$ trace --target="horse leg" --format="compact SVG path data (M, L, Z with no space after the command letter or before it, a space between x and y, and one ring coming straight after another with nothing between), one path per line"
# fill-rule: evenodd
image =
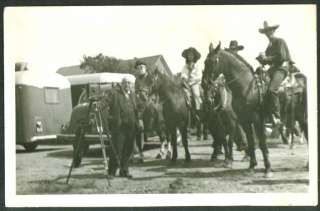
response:
M177 136L176 132L177 132L175 127L171 128L170 129L170 133L171 139L172 149L173 147L172 157L171 161L174 162L177 160Z
M165 129L166 138L167 146L167 151L166 149L167 153L166 156L166 160L170 160L172 157L171 158L172 154L172 138L169 131L167 130L169 129Z
M199 141L201 140L202 126L202 117L201 110L195 110L195 116L196 116L195 120L197 132L197 140Z
M157 134L159 138L161 144L160 147L160 151L156 157L158 159L162 159L164 154L165 154L165 138L161 130L159 129L157 129Z
M229 153L231 164L234 159L233 158L233 146L235 134L236 131L234 129L229 136L228 141L228 143Z
M206 121L206 119L203 123L203 140L208 140L208 125Z
M303 134L303 130L301 128L301 124L297 121L295 121L294 133L297 138L299 139L299 143L302 144L304 143L304 139L303 136L304 138Z
M269 153L268 148L266 142L266 136L264 132L264 121L258 121L258 122L253 129L255 129L256 135L259 141L259 146L262 152L263 157L264 161L265 169L265 177L271 177L272 175L271 168L271 164L269 158Z
M247 123L243 125L243 128L246 134L247 139L248 143L248 152L250 157L250 161L249 170L253 172L254 170L254 168L257 164L257 162L255 154L255 144L253 132L250 123Z
M196 124L197 130L197 140L200 141L201 139L201 128L202 130L201 120L200 122L197 118Z
M213 162L217 160L217 150L216 150L218 146L218 140L216 136L216 134L212 126L209 129L209 131L212 137L212 147L213 149L211 157L211 161L213 161Z
M187 129L187 126L183 126L179 128L182 138L183 148L184 146L185 152L185 160L186 162L190 162L191 161L191 157L188 147Z
M229 137L228 138L224 137L222 140L223 141L223 145L225 153L225 162L224 167L229 168L231 168L232 165L230 150L228 141Z
M142 162L140 163L144 162L143 147L143 141L142 137L143 131L141 130L139 130L136 135L136 143L135 143L137 147L139 156L138 161L138 162Z
M288 144L288 142L287 129L285 125L281 125L279 128L280 135L282 140L283 144Z
M303 122L299 125L301 125L301 128L303 132L306 139L307 144L308 142L308 133L307 122Z

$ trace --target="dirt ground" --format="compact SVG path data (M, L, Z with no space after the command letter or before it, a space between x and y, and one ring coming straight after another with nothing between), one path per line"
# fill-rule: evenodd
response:
M308 156L307 149L307 144L296 144L294 149L289 149L289 145L282 145L278 139L269 139L268 143L273 172L273 178L264 178L264 169L261 151L256 149L258 165L254 174L248 172L248 162L242 162L243 152L234 151L234 160L232 169L223 168L223 157L216 163L209 161L212 152L211 141L198 141L193 138L190 142L189 148L191 152L192 162L188 164L184 163L184 151L182 146L179 147L177 163L173 164L166 160L155 159L160 148L153 148L145 151L145 163L132 163L130 170L134 178L130 179L116 177L110 181L112 187L108 187L105 177L101 151L98 145L91 146L87 156L83 160L81 167L73 170L68 186L65 182L71 162L72 150L71 145L40 145L35 152L28 153L17 145L16 158L16 178L17 194L81 194L116 193L219 193L284 192L307 192L309 183L308 170L305 168Z

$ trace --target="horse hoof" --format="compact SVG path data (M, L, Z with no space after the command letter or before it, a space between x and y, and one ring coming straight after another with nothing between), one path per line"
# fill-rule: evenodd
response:
M191 162L191 158L190 157L186 157L188 158L185 158L185 163L190 163Z
M232 164L230 163L224 163L223 166L225 168L232 169Z
M247 156L246 156L242 158L241 162L249 162L250 160L251 159Z
M139 158L138 160L137 158L137 163L141 163L139 164L144 163L144 159L143 158Z
M171 158L171 154L172 153L168 152L165 157L166 160L170 160Z
M211 162L216 162L218 159L215 157L211 157L210 161L211 159Z
M189 160L185 159L184 163L186 164L190 164L191 162L191 160Z
M267 178L271 178L273 175L274 174L270 171L269 171L265 172L265 173L264 177Z
M232 169L232 162L228 161L226 161L223 166L224 168L228 168Z
M250 175L254 175L255 173L255 172L254 168L249 168L248 171L249 176Z

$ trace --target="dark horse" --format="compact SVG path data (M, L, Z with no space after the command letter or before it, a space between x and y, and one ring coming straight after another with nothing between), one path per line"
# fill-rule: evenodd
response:
M159 95L160 101L163 105L163 115L168 136L167 138L169 139L172 145L172 161L176 161L177 157L177 129L179 129L182 138L182 142L185 150L185 162L191 161L190 153L188 147L187 133L188 121L188 109L186 101L184 96L184 92L181 85L172 79L156 70L154 75L148 79L152 88L152 92Z
M294 135L298 136L301 135L296 126L297 121L299 125L307 140L308 139L307 120L307 104L306 85L307 81L306 80L306 76L301 73L296 73L292 76L296 79L291 84L285 83L279 91L279 98L281 106L281 119L283 124L280 128L280 132L282 139L284 143L290 143L293 147L293 139Z
M256 82L253 72L246 64L231 53L221 49L221 42L215 49L211 43L209 49L209 53L205 61L205 74L213 81L221 74L225 75L226 83L232 92L232 100L233 98L232 106L239 120L240 124L245 131L248 143L248 150L250 158L250 162L249 169L253 172L254 168L257 164L255 153L254 131L259 141L259 145L263 155L265 168L265 177L272 177L271 164L269 160L269 154L266 142L266 136L264 132L264 119L263 110L260 101L260 91Z
M165 124L163 116L162 107L160 103L156 101L150 100L147 104L144 110L142 115L144 126L144 140L145 144L147 142L151 132L155 131L158 136L160 140L161 145L159 154L155 157L163 159L166 158L171 157L170 153L171 153L170 149L166 151L166 145L168 145Z
M212 161L216 161L221 145L224 147L225 157L225 167L232 167L233 155L233 143L235 142L238 147L238 150L242 151L245 147L246 137L242 132L242 128L238 123L237 117L232 107L232 92L225 84L222 77L217 78L210 86L207 82L206 76L204 73L202 80L202 85L204 89L205 99L205 103L207 106L207 112L206 114L207 118L208 128L214 140L212 145L214 149L211 158Z

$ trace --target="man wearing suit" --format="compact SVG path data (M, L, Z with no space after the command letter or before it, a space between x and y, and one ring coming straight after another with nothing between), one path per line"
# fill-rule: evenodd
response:
M112 138L111 142L112 141L110 149L109 172L109 176L115 176L118 168L121 168L119 173L120 177L124 177L131 178L132 176L129 172L129 161L133 153L134 145L135 138L139 123L138 118L138 111L136 105L134 91L133 93L131 83L134 79L125 77L122 81L120 86L114 89L114 91L111 97L110 114L111 115L110 126Z

